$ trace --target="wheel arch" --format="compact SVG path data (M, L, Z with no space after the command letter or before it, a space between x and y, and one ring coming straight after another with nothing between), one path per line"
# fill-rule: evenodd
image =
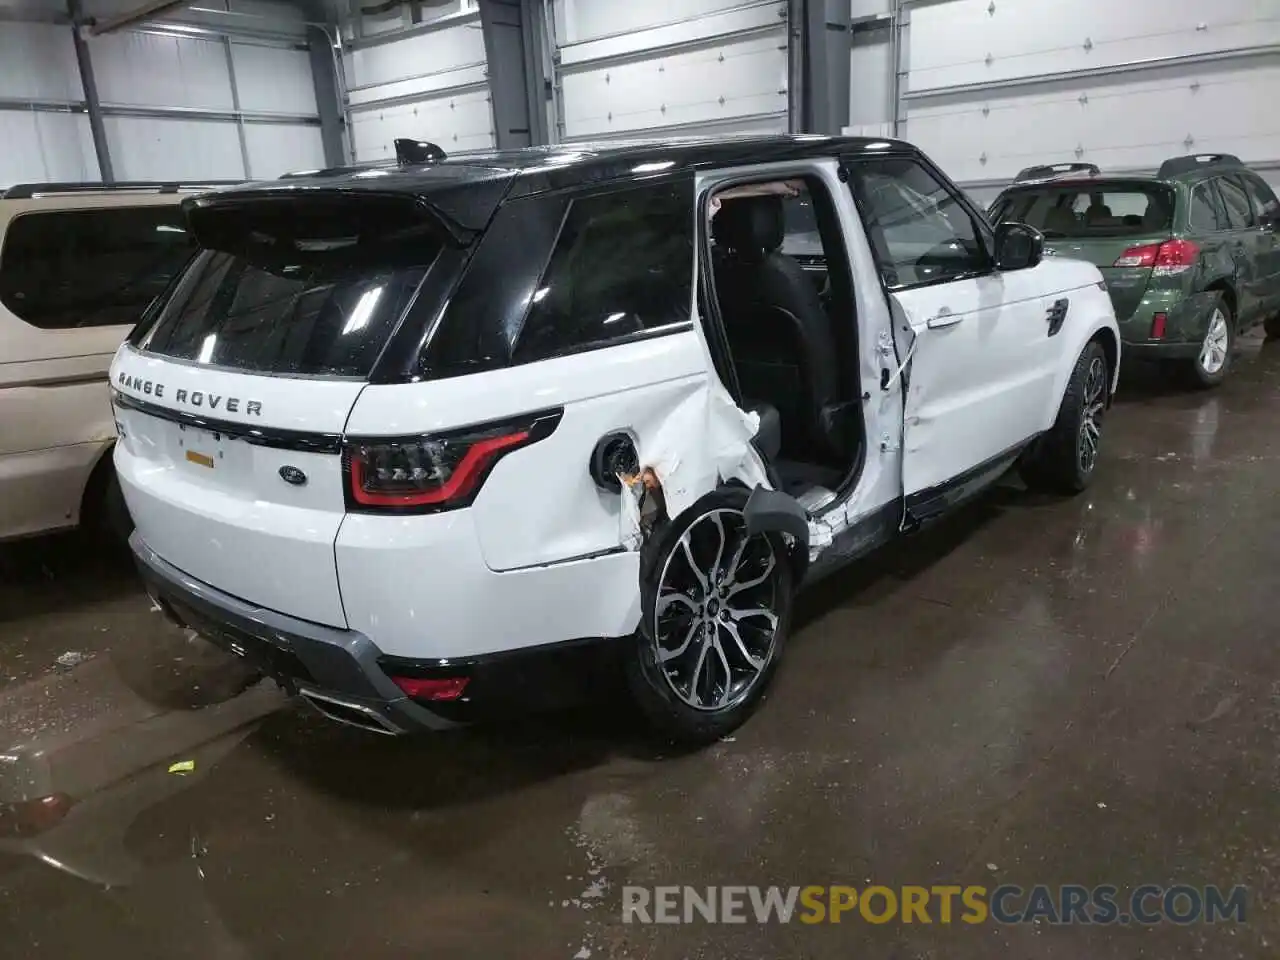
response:
M1107 406L1110 407L1118 381L1120 357L1120 342L1116 332L1109 327L1100 327L1090 338L1086 343L1097 342L1102 346L1106 359L1110 387L1107 397Z
M1239 326L1238 296L1232 277L1222 276L1212 281L1205 286L1204 291L1221 293L1232 315L1232 320L1238 330Z
M98 453L82 488L78 505L77 526L83 526L95 505L101 502L111 475L114 471L114 462L113 458L115 439L104 442L103 449Z

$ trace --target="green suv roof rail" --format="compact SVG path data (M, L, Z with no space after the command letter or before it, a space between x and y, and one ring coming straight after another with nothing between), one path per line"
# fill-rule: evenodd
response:
M1032 166L1021 170L1014 179L1014 183L1019 183L1084 175L1097 177L1101 175L1101 170L1096 164L1080 162L1068 162L1064 163Z
M1161 179L1171 178L1187 173L1213 167L1226 167L1237 168L1245 166L1236 156L1222 153L1206 153L1172 158L1162 163L1157 172L1157 177Z

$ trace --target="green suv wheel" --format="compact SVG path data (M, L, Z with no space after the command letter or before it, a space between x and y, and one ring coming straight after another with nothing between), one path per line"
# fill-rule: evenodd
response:
M1200 351L1190 363L1190 377L1193 384L1205 388L1217 387L1226 377L1230 368L1235 337L1234 319L1227 303L1220 297L1210 317Z

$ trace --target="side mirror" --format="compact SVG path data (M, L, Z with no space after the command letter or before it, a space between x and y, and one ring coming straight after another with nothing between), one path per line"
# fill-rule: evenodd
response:
M996 226L994 232L995 259L997 270L1009 271L1033 267L1040 263L1043 257L1044 238L1040 231L1023 223L1004 221Z
M1270 232L1276 232L1278 227L1280 227L1280 207L1272 206L1260 213L1258 218L1259 226L1264 230Z

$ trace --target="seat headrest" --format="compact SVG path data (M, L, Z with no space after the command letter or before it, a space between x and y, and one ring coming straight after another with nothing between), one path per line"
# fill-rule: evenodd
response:
M782 245L785 235L785 220L782 196L757 196L726 200L712 222L712 233L717 243L746 256L757 256L777 250Z

